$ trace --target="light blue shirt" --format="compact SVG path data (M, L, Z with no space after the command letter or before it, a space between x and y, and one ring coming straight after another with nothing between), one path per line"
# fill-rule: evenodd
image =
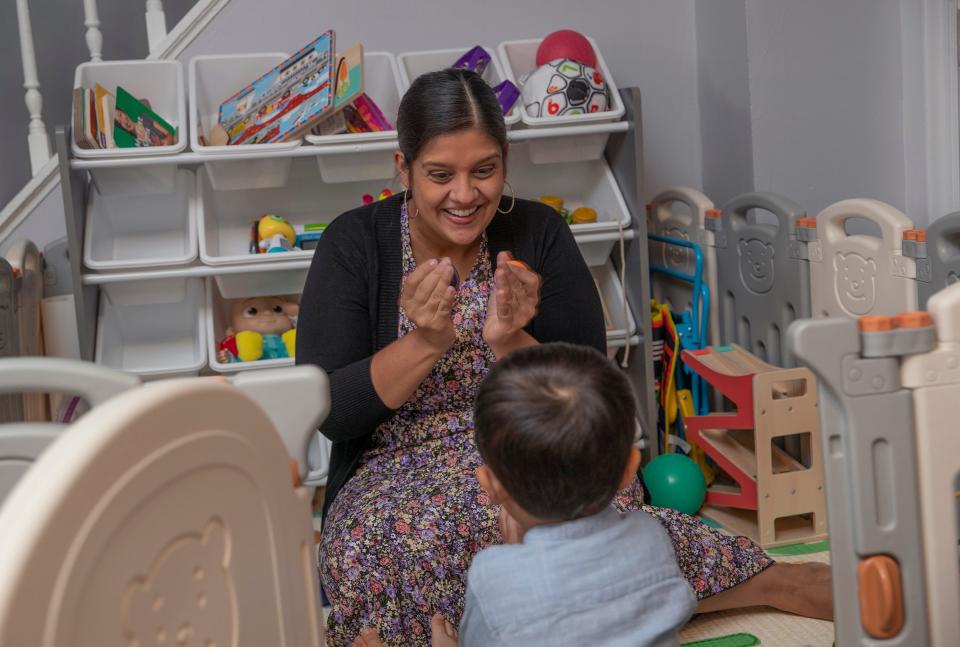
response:
M669 536L657 520L642 511L623 516L609 507L597 515L564 523L534 527L526 533L522 544L494 546L477 553L468 572L465 608L459 631L461 647L527 646L578 647L601 645L612 647L678 645L677 633L695 611L696 595L680 572Z

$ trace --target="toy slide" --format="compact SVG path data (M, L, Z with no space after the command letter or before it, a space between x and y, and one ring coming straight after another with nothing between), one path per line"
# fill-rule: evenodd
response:
M11 492L0 512L0 644L63 647L164 644L305 646L318 647L324 643L308 489L291 484L288 447L307 447L307 432L283 441L263 409L235 387L213 379L179 379L131 389L92 410L51 445ZM299 405L319 414L328 404L328 390L323 372L314 369L324 388Z
M735 405L734 412L689 417L684 420L688 436L734 480L735 487L716 483L708 489L703 513L733 531L750 537L765 547L812 541L826 537L826 511L824 499L819 423L817 418L816 381L808 368L783 369L764 363L737 345L682 352L682 361ZM799 461L775 444L775 438L797 437L802 451Z
M713 343L737 343L758 357L776 366L791 367L797 365L787 351L782 335L794 320L810 316L810 288L806 244L797 238L797 222L806 215L801 207L783 197L769 193L746 193L735 198L724 206L721 221L710 225L716 229L716 246L719 292L716 296L720 313L721 337ZM776 218L776 225L748 217L757 210L768 212Z
M960 212L955 212L937 219L925 232L925 244L922 249L927 254L927 259L919 258L917 262L918 268L917 272L918 306L924 309L931 296L949 285L960 281ZM925 273L921 271L925 259L929 270Z
M706 228L707 219L715 219L719 214L712 201L702 193L694 189L685 187L675 187L657 194L647 206L647 231L652 234L689 241L699 245L703 256L703 279L709 289L709 293L715 300L717 293L717 261L714 246L714 232ZM664 273L659 273L651 276L653 298L668 305L673 312L695 311L693 289L690 283ZM693 251L651 240L649 244L650 262L687 275L695 275L695 261ZM709 339L700 341L705 345L710 342L718 343L720 336L719 311L715 302L709 309ZM689 213L675 214L671 208L677 203L684 204Z
M849 199L830 205L816 217L816 239L808 243L809 266L812 312L814 317L888 315L917 308L916 259L903 255L903 242L906 234L913 231L913 224L902 212L883 202L867 199ZM877 224L882 237L859 234L847 234L846 224L856 218Z

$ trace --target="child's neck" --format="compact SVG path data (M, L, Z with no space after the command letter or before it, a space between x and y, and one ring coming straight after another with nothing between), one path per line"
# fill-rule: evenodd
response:
M510 520L507 522L509 527L504 530L505 537L504 538L506 543L521 543L529 530L535 527L553 525L561 523L561 521L536 517L528 513L512 501L509 503L504 504L510 516Z

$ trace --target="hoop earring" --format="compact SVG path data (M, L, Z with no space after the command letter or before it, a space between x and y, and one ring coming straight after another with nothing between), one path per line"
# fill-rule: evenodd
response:
M496 210L497 213L500 213L505 215L511 213L514 208L515 204L515 193L513 189L511 184L506 180L504 182L510 190L511 200L509 208L505 211L501 211L499 207Z
M408 198L407 196L408 190L405 186L403 194L403 203L405 207L407 206ZM417 206L416 212L412 217L419 217L420 211ZM409 216L409 210L408 213Z

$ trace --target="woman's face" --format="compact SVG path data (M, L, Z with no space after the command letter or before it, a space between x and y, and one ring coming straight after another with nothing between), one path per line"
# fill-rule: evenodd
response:
M410 186L413 196L410 209L417 222L411 221L421 235L440 245L470 246L476 242L495 215L503 189L505 176L505 153L493 138L476 128L435 137L422 147L418 157L408 168L404 167L402 154L397 152L397 164L405 186Z

